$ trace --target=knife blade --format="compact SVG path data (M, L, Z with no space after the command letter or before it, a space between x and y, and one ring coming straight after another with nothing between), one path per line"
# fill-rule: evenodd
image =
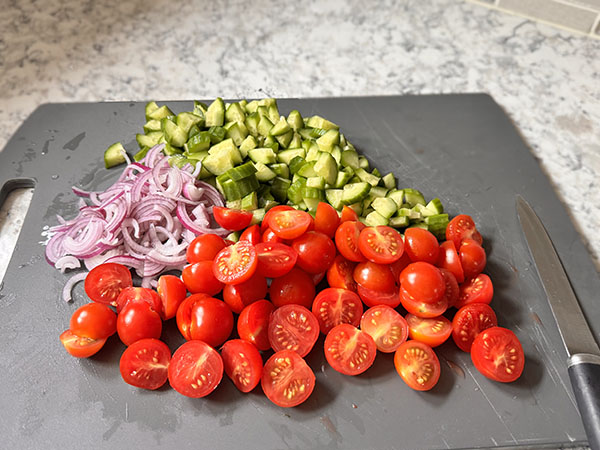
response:
M558 327L560 335L568 355L567 364L570 379L591 450L600 450L600 349L590 329L556 251L543 224L533 209L521 196L517 195L516 199L517 213L528 247L532 256Z

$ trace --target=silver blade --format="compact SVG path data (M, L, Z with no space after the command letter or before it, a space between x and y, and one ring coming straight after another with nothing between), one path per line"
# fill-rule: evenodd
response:
M559 331L567 352L570 356L577 353L585 353L600 354L600 349L587 323L574 292L550 238L539 218L531 207L521 196L517 195L516 199L518 216L527 242L532 255L554 316L558 325Z

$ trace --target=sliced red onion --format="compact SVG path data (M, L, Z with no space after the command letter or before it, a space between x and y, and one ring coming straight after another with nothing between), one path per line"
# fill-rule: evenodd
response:
M74 269L82 267L79 259L71 255L67 255L60 258L56 261L55 266L58 269L63 273L67 270Z
M62 297L65 302L70 302L72 299L72 295L71 297L73 287L79 282L85 280L86 276L87 276L88 272L83 272L77 274L73 276L68 280L63 288Z

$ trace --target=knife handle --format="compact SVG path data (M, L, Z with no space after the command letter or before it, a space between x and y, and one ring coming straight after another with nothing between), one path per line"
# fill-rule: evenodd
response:
M568 361L568 371L586 434L588 438L589 445L592 450L600 450L600 356L584 353L579 353L571 356Z

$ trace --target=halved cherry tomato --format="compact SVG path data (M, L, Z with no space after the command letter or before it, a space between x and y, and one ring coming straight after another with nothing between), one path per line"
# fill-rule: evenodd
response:
M312 217L307 213L303 211L293 209L291 210L280 210L272 213L269 217L268 227L278 236L283 239L294 239L305 233L309 228L313 222Z
M213 214L216 222L222 227L228 230L235 231L241 230L249 226L252 220L253 216L251 212L243 210L232 209L223 207L213 206Z
M240 236L239 241L247 241L254 245L260 243L262 238L262 234L260 230L260 225L256 224L245 229Z
M133 386L145 389L154 390L159 388L166 383L168 376L168 369L171 356L170 350L165 343L157 339L142 339L135 342L125 349L121 357L119 365L120 373L124 381Z
M265 298L267 293L268 288L266 278L259 274L255 273L251 278L244 282L234 285L226 285L223 291L223 299L233 312L238 314L242 311L244 307L254 302Z
M218 352L205 342L198 340L192 340L185 343L178 348L172 356L168 371L168 379L171 386L179 393L188 397L199 398L206 396L215 390L222 378L223 374L223 361Z
M359 262L365 261L366 259L359 249L359 237L362 231L365 227L361 222L353 221L343 221L336 231L335 236L335 244L340 254L350 261Z
M189 265L183 268L181 277L188 291L193 294L202 293L212 296L218 294L225 287L224 283L218 280L213 273L213 261L200 261L200 262Z
M246 241L242 241L224 248L217 254L213 262L212 271L216 278L223 283L228 284L237 284L248 280L255 272L258 264L256 252L253 245Z
M71 316L69 329L77 336L84 337L95 340L107 338L114 334L116 331L117 316L110 307L105 304L92 302L84 305L77 309Z
M484 249L475 241L471 239L463 239L459 252L461 264L466 278L471 278L476 276L484 270L486 263L486 254Z
M270 298L276 308L283 305L294 304L301 305L307 308L311 308L315 295L315 286L310 275L298 268L294 268L283 276L273 279L269 290Z
M399 276L400 274L411 262L410 258L406 252L404 252L401 258L397 261L389 265L390 268L393 274L396 281L399 281Z
M378 350L372 336L350 324L341 324L330 330L325 340L324 347L325 356L330 366L335 370L343 374L352 376L360 374L364 372L373 365Z
M311 275L313 282L314 285L316 286L325 278L326 274L326 272L321 272L323 273L311 274Z
M262 358L257 348L252 344L241 339L234 339L225 342L221 350L221 355L223 360L225 372L239 390L245 393L252 391L257 386L261 379L263 366Z
M325 234L315 231L309 231L297 238L292 243L292 247L296 252L298 256L296 263L298 267L311 274L325 273L333 263L336 255L336 247L332 240Z
M452 323L452 336L454 341L459 348L466 352L470 352L472 344L476 336L481 332L486 329L497 326L497 318L495 313L489 305L482 303L471 303L460 308L454 316Z
M312 306L312 311L319 323L320 329L323 334L327 334L332 328L340 324L348 323L354 326L358 326L363 312L363 308L361 300L357 294L349 290L337 288L328 288L321 291L316 297Z
M368 289L357 283L357 292L364 304L368 307L373 307L379 305L386 305L395 308L400 304L401 300L399 296L398 288L396 287L388 291L383 291Z
M350 261L340 255L338 255L327 272L327 280L330 287L347 289L356 292L357 287L353 277L353 273L356 263Z
M279 211L286 211L293 210L294 208L288 205L276 205L268 210L263 218L262 222L261 223L261 232L265 232L269 227L269 219L271 215Z
M289 304L280 307L272 313L270 318L268 332L270 344L274 351L287 350L291 350L296 352L303 357L307 355L313 347L319 335L319 325L318 321L311 311L301 305L293 304Z
M330 238L333 239L336 230L340 223L340 217L335 209L327 203L323 202L318 203L315 215L315 231L320 232L326 235Z
M401 285L399 294L402 305L406 310L408 312L422 318L431 318L439 316L447 310L448 306L448 299L444 296L436 302L432 303L421 302L412 297Z
M369 261L366 262L358 263L353 272L354 281L366 289L382 291L391 291L396 289L396 281L391 270L389 265L379 264Z
M400 259L404 251L404 243L400 234L393 228L386 226L378 226L374 227L366 227L360 233L358 244L361 253L370 261L380 264L390 264Z
M281 243L269 242L258 243L255 248L258 260L257 272L268 278L275 278L283 276L291 270L296 263L298 255L294 249L287 245Z
M493 297L493 285L491 279L485 274L479 274L474 278L468 279L459 286L459 298L455 306L459 308L468 304L475 303L482 303L489 304Z
M456 249L459 249L463 239L468 238L474 240L481 245L482 243L482 236L477 230L474 221L469 215L462 214L453 218L449 223L446 229L446 239L454 242Z
M152 289L140 287L128 287L123 289L117 298L116 303L116 307L118 315L129 303L146 303L156 312L162 315L162 301L159 295Z
M176 320L179 329L181 333L186 340L201 340L214 347L221 345L230 335L233 329L234 322L233 315L229 307L222 301L208 296L204 294L193 294L184 300L177 311Z
M414 390L425 391L432 389L437 384L441 372L439 360L432 348L426 344L415 340L408 340L401 345L396 351L394 357L394 364L398 373L405 383Z
M152 338L159 339L162 332L162 321L160 315L147 302L128 302L117 317L117 332L121 341L128 346L139 340L147 338Z
M486 377L499 382L512 382L519 378L523 371L525 359L522 346L516 335L511 331L505 328L499 327L491 327L481 332L474 340L471 349L471 358L476 368Z
M429 231L418 227L414 227L410 228L407 228L404 234L405 238L405 243L404 247L405 251L413 262L422 261L432 264L436 264L438 259L439 245L437 238Z
M443 316L439 316L431 318L423 318L409 313L406 317L409 329L409 334L410 338L424 343L433 348L438 346L445 342L450 336L452 332L452 325L450 321Z
M357 222L359 221L359 217L357 213L351 208L347 207L349 206L344 205L342 211L341 215L340 222L341 223L349 221Z
M178 277L171 275L163 275L158 279L157 292L162 302L163 319L166 320L175 317L178 308L185 298L187 294L186 288L183 282Z
M291 407L296 406L302 403L310 396L314 389L316 379L312 370L300 355L293 351L283 350L272 355L267 361L264 366L261 380L261 384L263 391L269 400L278 406L283 407Z
M212 261L216 255L218 253L227 246L225 240L216 234L205 234L196 237L189 245L186 252L186 259L191 264L207 260Z
M445 289L444 296L446 299L448 306L448 308L456 305L459 297L459 286L453 274L449 271L440 267L440 271L444 279L445 283Z
M266 228L262 236L262 242L265 243L286 243L287 241L277 236L270 228Z
M426 262L416 262L408 265L401 273L399 279L402 287L412 297L417 301L427 303L436 303L444 296L445 288L445 283L444 278L438 268Z
M86 293L92 301L116 306L116 300L121 291L125 288L133 286L132 278L130 270L126 266L115 263L105 263L97 266L91 270L85 278L84 287Z
M237 321L237 329L239 337L255 345L259 350L264 351L269 350L271 346L268 335L268 328L270 316L274 309L274 305L270 302L266 300L260 300L245 307L240 314Z
M85 337L78 336L70 330L65 330L60 336L60 340L63 345L69 354L78 358L87 358L97 353L103 346L108 338L98 339L92 339Z
M455 277L458 283L462 283L465 277L458 253L453 241L449 240L440 244L440 250L438 256L437 266L450 271Z
M394 352L408 337L408 326L406 320L395 310L391 307L386 305L378 305L368 309L363 315L360 322L360 328L372 337L379 351L386 353Z

